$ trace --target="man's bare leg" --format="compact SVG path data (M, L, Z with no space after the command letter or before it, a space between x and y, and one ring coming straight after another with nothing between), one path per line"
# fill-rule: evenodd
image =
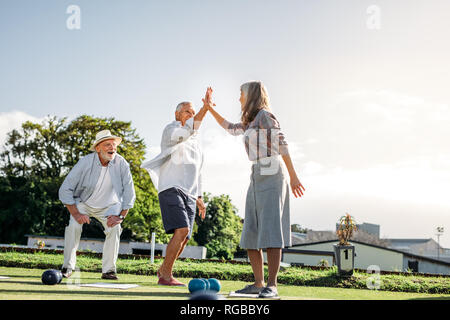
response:
M181 254L184 250L186 246L188 241L190 240L186 238L184 242L183 242L181 247L177 255L177 259L176 257L177 260Z
M181 253L184 248L185 244L186 237L189 233L189 229L187 227L185 228L176 229L172 238L168 244L166 251L166 255L164 261L160 267L159 272L161 277L166 280L170 280L172 276L173 265L175 261Z

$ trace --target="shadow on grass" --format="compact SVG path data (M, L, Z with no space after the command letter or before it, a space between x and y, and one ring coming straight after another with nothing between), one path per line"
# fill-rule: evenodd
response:
M31 275L15 275L3 274L0 276L6 276L10 278L39 278L40 280L41 276L42 275L35 275L37 276ZM5 279L0 279L3 280Z
M26 280L21 281L19 280L0 279L0 285L3 284L19 284L32 285L36 285L50 287L53 285L46 285L41 282L40 277L36 277L40 280L39 281L35 280L26 281ZM141 281L127 281L126 284L136 284L141 286L150 284L151 285L153 283L145 283L145 284ZM54 285L57 286L71 285L72 284L68 282L72 279L64 279L60 284ZM99 276L97 280L105 283L118 284L125 284L121 282L108 282L108 280L101 279ZM92 284L95 282L84 282L81 284ZM74 279L74 281L80 280L84 279L85 280L90 278L82 278L80 279Z
M134 292L110 291L106 292L102 291L84 291L80 290L70 289L66 291L48 290L14 290L0 289L0 294L12 294L16 293L21 294L26 294L47 295L54 294L59 296L66 295L81 295L94 296L92 295L101 296L117 296L131 299L134 297L152 297L160 299L164 299L164 297L181 298L188 298L190 293L170 292Z
M433 297L427 298L429 297L425 298L426 297L422 298L412 298L407 300L450 300L450 295L449 295L445 297Z
M34 285L38 285L42 286L43 284L42 282L32 281L17 281L19 280L12 281L4 280L0 280L0 284L21 284Z

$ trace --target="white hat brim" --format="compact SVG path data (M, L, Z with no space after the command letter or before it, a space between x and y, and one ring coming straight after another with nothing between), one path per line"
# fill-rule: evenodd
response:
M117 147L122 142L122 138L115 136L107 136L109 137L104 137L94 142L90 149L91 151L95 151L95 147L100 143L104 141L113 139L114 140L117 142Z

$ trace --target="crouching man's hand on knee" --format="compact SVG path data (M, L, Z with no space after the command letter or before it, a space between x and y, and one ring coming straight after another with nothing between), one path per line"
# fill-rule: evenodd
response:
M122 210L119 215L111 215L107 217L107 226L111 228L121 223L124 219L128 212L128 210Z
M90 224L90 220L88 216L84 214L79 213L76 215L74 215L75 220L80 224L84 224L85 223Z
M121 223L122 221L122 220L119 216L113 215L109 215L107 219L107 226L111 228Z
M86 223L89 224L90 222L90 220L88 216L79 212L77 207L75 206L77 205L65 205L70 213L77 222L82 225L82 224Z

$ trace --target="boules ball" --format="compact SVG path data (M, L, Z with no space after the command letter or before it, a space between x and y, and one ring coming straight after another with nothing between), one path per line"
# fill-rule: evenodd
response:
M212 278L208 279L208 281L210 286L210 290L217 292L219 292L221 288L221 286L220 281L214 278Z
M206 288L206 282L201 279L199 279L195 278L191 280L188 285L189 292L192 293L200 291L204 291Z
M61 271L52 269L49 270L46 270L42 275L41 279L43 284L49 285L53 285L61 283L62 277Z

